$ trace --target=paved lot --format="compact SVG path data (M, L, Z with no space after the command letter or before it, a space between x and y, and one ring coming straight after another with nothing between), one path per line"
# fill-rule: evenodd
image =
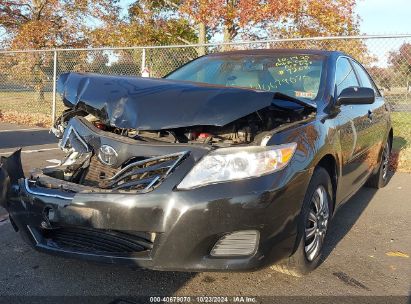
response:
M267 268L256 272L248 273L191 273L157 272L107 265L100 265L50 256L36 252L23 243L13 230L8 220L1 220L4 210L0 210L0 295L105 295L113 297L144 295L234 295L266 296L275 295L353 295L374 296L397 295L408 296L411 291L411 259L406 257L390 256L389 252L401 252L411 256L411 182L411 174L395 174L387 187L380 191L364 188L347 203L338 213L334 219L326 244L327 257L324 262L315 272L304 278L295 278L277 273ZM61 157L61 152L56 149L56 140L44 129L25 130L24 128L6 124L0 124L0 155L5 155L22 145L24 168L27 173L29 167L46 165L48 159L55 159Z

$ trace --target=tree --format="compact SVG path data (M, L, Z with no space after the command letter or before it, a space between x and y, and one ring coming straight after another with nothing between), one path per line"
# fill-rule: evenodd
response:
M359 18L354 11L356 0L334 0L330 1L314 0L268 0L264 1L256 0L181 0L180 5L180 11L190 17L197 25L205 25L211 34L222 33L224 42L232 42L239 38L245 40L304 37L325 36L334 36L355 35L359 34ZM319 48L333 50L340 50L352 55L363 62L369 63L374 60L369 56L366 45L360 40L335 40L330 43L326 41L312 42L284 43L276 44L275 47Z
M348 35L358 33L358 18L353 10L356 0L335 0L331 1L311 0L269 0L265 1L255 0L186 0L181 2L181 11L189 15L198 23L205 23L211 30L223 32L225 42L231 42L240 35L244 38L254 38L291 37L337 35Z
M197 42L197 35L193 26L188 19L182 17L179 11L179 0L159 0L155 1L143 0L138 0L128 7L128 16L122 20L114 31L107 31L103 28L97 30L92 33L93 41L93 45L133 46L134 45L160 45L183 44L192 44ZM197 56L195 48L188 48L186 49L179 49L179 51L164 49L159 50L151 49L146 52L146 61L150 68L151 76L162 76ZM115 52L119 60L111 65L118 71L121 68L123 72L135 72L134 66L138 63L141 67L142 56L142 50L124 50ZM128 69L125 63L130 64L133 68ZM142 72L140 67L137 74Z
M277 31L275 29L273 32L281 37L296 37L330 36L334 35L339 36L359 34L359 18L354 11L356 0L335 0L331 1L311 0L298 0L293 8L290 15L286 16L279 24Z
M379 89L387 89L385 90L390 91L393 84L394 84L396 75L395 69L394 69L390 67L385 67L373 66L367 69L370 75L375 82Z
M62 47L84 47L90 44L89 35L99 27L103 27L107 30L113 29L118 21L119 9L118 0L0 0L0 30L7 32L7 39L3 39L1 43L4 48L17 49L44 49ZM46 53L28 53L21 56L25 60L13 60L8 64L8 68L14 70L21 77L28 77L33 83L38 101L44 101L44 87L48 77L48 67L53 57Z
M391 52L388 59L389 64L397 71L399 77L396 79L398 84L406 86L410 86L411 80L411 43L403 43L397 51Z
M222 33L224 38L224 42L232 42L239 38L247 40L282 38L355 35L359 34L359 18L354 11L356 0L334 0L330 1L314 0L268 0L264 1L256 0L181 0L180 5L180 11L184 14L188 15L198 24L205 24L211 34ZM374 60L368 53L366 45L360 40L342 40L307 42L300 41L296 43L289 42L281 43L276 43L273 47L317 48L343 51L368 64Z
M358 23L359 19L354 10L356 0L334 0L330 1L312 0L196 0L137 0L130 6L129 11L128 21L123 23L111 44L120 45L155 45L204 43L217 34L223 34L224 42L231 42L237 39L247 39L284 38L359 34ZM366 45L360 40L342 40L289 43L276 43L274 47L281 47L318 48L343 51L366 63L372 62L374 58L369 55ZM192 57L192 50L183 50L181 58L172 58L179 54L172 52L168 55L171 62L183 63ZM206 53L206 47L197 47L197 55L202 55ZM158 66L157 70L163 70L161 61L156 60L153 64ZM107 42L111 39L102 39ZM156 52L150 49L151 54Z
M178 0L158 0L154 1L146 0L138 0L128 7L128 16L119 22L115 31L108 31L103 27L93 32L93 45L100 45L128 46L132 45L156 45L187 44L196 43L197 36L192 26L187 19L181 17L178 11Z

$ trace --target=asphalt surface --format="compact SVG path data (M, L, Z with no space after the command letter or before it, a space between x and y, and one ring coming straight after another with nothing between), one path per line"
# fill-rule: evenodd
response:
M319 268L306 277L297 278L277 273L269 268L247 273L193 273L159 272L108 265L102 265L56 257L36 252L24 243L14 231L5 216L5 211L0 209L0 296L15 295L81 296L85 295L118 297L144 295L149 296L157 295L204 296L226 295L231 296L322 296L326 295L357 296L385 296L390 295L407 296L411 295L411 258L406 256L411 256L411 174L395 174L386 188L379 190L364 188L339 210L332 222L326 241L326 259ZM44 129L29 129L9 124L0 124L0 155L6 155L18 148L23 147L22 157L25 173L31 168L52 164L46 160L61 158L62 154L56 147L56 139Z

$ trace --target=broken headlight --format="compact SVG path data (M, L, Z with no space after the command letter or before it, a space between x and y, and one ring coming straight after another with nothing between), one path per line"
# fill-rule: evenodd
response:
M178 186L178 189L189 189L209 184L237 180L265 175L282 169L289 163L295 151L297 143L291 143L277 146L259 146L243 147L221 148L214 151L208 154L201 159L186 176Z

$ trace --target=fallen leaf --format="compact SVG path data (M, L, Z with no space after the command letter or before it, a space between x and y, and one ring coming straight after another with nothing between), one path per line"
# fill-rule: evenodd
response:
M391 252L387 252L386 255L392 257L398 257L409 258L409 255L405 253L398 251L389 251Z

